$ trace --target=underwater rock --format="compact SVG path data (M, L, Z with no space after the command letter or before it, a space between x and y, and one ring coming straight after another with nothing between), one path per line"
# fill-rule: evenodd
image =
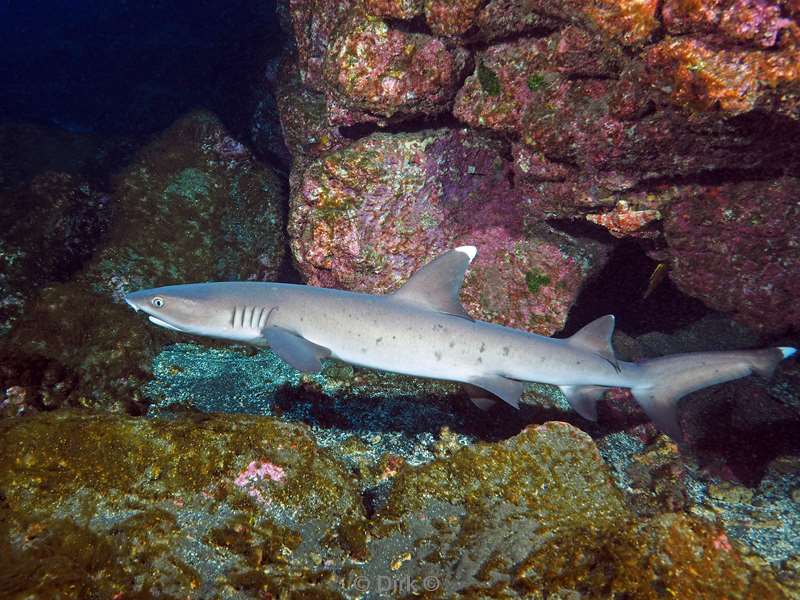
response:
M763 47L770 47L774 46L781 31L791 27L793 21L783 17L782 7L786 7L786 3L778 3L762 0L738 0L734 2L723 2L719 0L666 0L662 10L664 25L668 32L672 34L701 33L712 33L725 41Z
M281 205L285 192L284 182L272 169L257 162L247 148L228 133L216 117L210 113L196 112L181 119L139 153L136 159L116 180L115 201L118 207L108 249L99 255L96 266L97 284L117 293L120 285L132 290L175 282L214 280L274 280L280 271L284 255L283 217Z
M137 159L115 179L112 195L113 216L108 235L85 269L70 281L40 289L9 336L6 351L13 356L39 356L58 363L63 369L79 375L81 386L71 394L70 404L110 406L122 401L124 410L134 410L129 403L142 400L138 388L147 375L154 350L171 336L145 327L122 301L123 294L133 289L186 281L276 279L284 261L283 207L285 185L275 172L255 161L246 147L231 137L213 115L200 112L183 118L138 154Z
M718 49L712 44L699 39L685 38L669 38L647 49L643 56L647 69L647 77L654 89L662 90L673 104L689 111L714 113L718 111L725 115L737 115L757 110L780 114L796 121L800 119L798 85L800 81L800 25L793 24L792 34L786 36L781 48L774 52L739 49Z
M425 0L424 7L424 12L427 24L435 35L442 36L457 36L465 33L474 25L479 11L485 3L480 0L465 0L458 2L453 2L446 0Z
M323 65L328 48L333 42L333 34L342 19L347 16L355 4L354 0L288 0L297 51L297 62L302 83L317 92L324 92Z
M530 0L490 0L480 11L477 18L478 34L479 39L491 41L521 34L553 30L563 25L561 20L533 11Z
M453 112L456 117L474 127L485 127L506 132L519 131L523 117L530 105L542 102L552 85L557 88L566 84L565 76L578 75L597 77L617 72L621 56L618 51L576 27L569 27L546 38L530 38L492 46L477 55L475 72L468 78L458 93Z
M434 130L412 134L374 134L312 162L292 195L289 228L292 249L297 266L309 284L382 294L394 290L417 269L446 249L465 243L479 248L462 293L462 299L471 316L546 334L560 330L581 287L606 260L607 248L599 243L559 233L540 223L525 230L522 216L509 181L510 165L503 157L503 146L490 138L468 130Z
M404 20L409 20L423 13L424 0L364 0L364 5L367 12L372 15L379 17L385 17Z
M587 435L564 423L553 422L528 428L515 437L496 444L478 444L459 450L449 458L399 472L387 503L378 515L385 523L372 530L372 561L360 569L365 578L375 571L382 547L396 547L398 537L411 552L392 568L413 581L435 581L445 597L529 597L554 591L592 597L609 597L626 594L635 597L657 597L653 584L677 597L785 597L770 567L744 556L720 528L683 514L667 514L645 519L635 517L612 482L594 443Z
M245 598L286 592L303 598L380 597L379 585L411 585L449 597L523 597L560 592L651 597L654 582L681 597L703 597L713 590L731 598L786 598L768 564L749 557L717 527L685 514L666 514L639 521L625 505L589 436L562 422L529 428L505 441L462 448L424 466L385 465L397 471L383 506L368 519L354 480L342 463L315 445L302 425L282 423L270 417L187 415L166 420L59 412L0 422L0 548L7 563L0 573L0 593L8 596L59 593L66 598L143 594L180 598Z
M277 87L277 104L285 143L293 158L293 173L301 173L310 160L318 157L328 151L342 147L348 142L341 134L338 128L331 125L325 98L323 94L316 92L303 84L297 66L290 60L285 60L281 66Z
M649 40L659 25L657 14L658 4L652 0L581 0L577 2L560 0L494 0L488 3L487 9L498 15L506 13L502 20L509 24L506 35L517 31L513 18L517 17L524 22L531 14L554 22L570 23L593 32L599 33L602 37L629 46L637 46Z
M267 61L263 69L263 78L256 90L256 105L251 118L250 127L250 136L256 156L288 174L292 163L292 156L285 143L280 116L280 111L276 96L279 83L281 64L281 57L276 57Z
M349 125L358 122L437 114L447 111L460 83L470 53L459 47L449 48L439 39L426 34L408 33L391 27L384 21L356 13L338 29L326 55L324 69L327 86L326 94L334 123Z
M5 561L0 577L0 595L76 598L129 596L182 598L251 597L247 590L312 590L332 598L333 561L342 563L346 553L331 541L344 523L352 527L365 517L359 496L345 467L313 443L302 427L263 417L193 415L170 421L60 412L0 422L0 490L0 549ZM309 554L322 552L326 563L315 565Z
M55 124L49 127L30 123L15 123L1 122L0 127L0 190L9 190L26 184L34 177L49 172L62 173L94 182L103 181L106 176L130 158L131 143L128 139L83 132L75 132Z
M48 171L35 176L25 184L6 190L0 189L0 229L4 233L0 242L0 336L7 335L29 299L42 287L52 283L65 281L86 263L107 230L111 219L110 197L99 190L87 180L67 173Z
M699 299L712 308L730 314L760 332L773 334L800 327L800 309L796 300L800 291L800 233L796 225L800 215L796 200L800 192L800 180L786 177L769 181L746 181L715 186L686 186L665 213L664 232L668 247L671 278L684 293Z

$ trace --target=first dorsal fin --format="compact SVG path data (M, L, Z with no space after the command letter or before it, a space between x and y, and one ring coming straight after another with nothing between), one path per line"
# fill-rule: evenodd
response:
M420 269L398 290L394 292L393 297L437 311L473 320L468 315L459 300L459 293L467 268L477 252L476 248L472 246L463 246L450 251L440 256Z
M607 360L619 371L620 368L611 343L611 339L614 331L615 319L613 315L606 315L593 321L584 327L568 339L568 343L577 348L590 351L601 356Z

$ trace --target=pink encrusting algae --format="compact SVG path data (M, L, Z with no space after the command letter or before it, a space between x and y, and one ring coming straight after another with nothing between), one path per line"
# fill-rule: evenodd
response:
M235 484L240 487L245 487L266 478L273 481L282 481L285 476L285 471L279 466L266 461L252 461L245 470L240 473L234 481Z

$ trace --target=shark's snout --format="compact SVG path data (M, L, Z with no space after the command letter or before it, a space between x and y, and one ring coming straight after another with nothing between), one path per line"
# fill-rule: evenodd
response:
M131 300L129 296L124 297L126 303L137 312L139 311L139 307L138 306L135 302Z

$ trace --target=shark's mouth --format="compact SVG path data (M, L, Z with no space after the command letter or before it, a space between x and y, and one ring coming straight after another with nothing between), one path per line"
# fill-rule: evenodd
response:
M156 325L169 329L180 332L182 332L182 330L159 319L153 316L149 316L149 320Z

